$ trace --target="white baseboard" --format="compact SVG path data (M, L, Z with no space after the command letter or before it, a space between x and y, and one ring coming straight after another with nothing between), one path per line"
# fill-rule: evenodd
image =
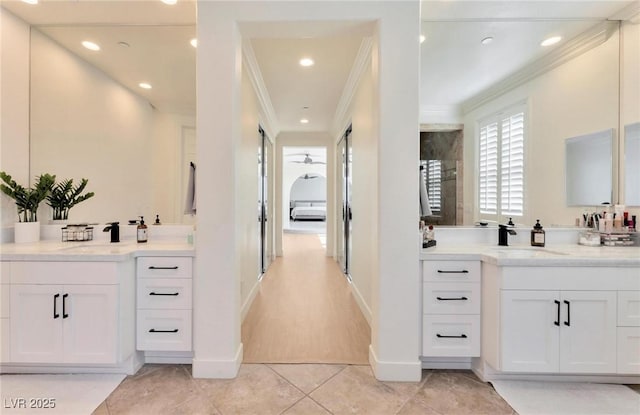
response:
M123 362L116 366L92 366L70 365L40 364L0 364L0 374L120 374L133 375L143 366L142 353L136 352Z
M421 360L421 365L422 369L465 369L467 370L472 369L472 359L468 357L424 357Z
M422 377L422 369L420 360L416 358L415 362L398 362L380 361L371 345L369 345L369 362L376 378L382 381L392 381L415 382L419 382Z
M192 364L193 358L193 352L172 352L168 351L166 352L146 351L144 354L145 363L162 364Z
M256 282L251 289L247 298L243 304L241 308L241 322L243 322L259 290L260 286L262 280L260 278L256 278Z
M352 282L349 286L354 297L362 313L370 326L371 326L372 317L372 313L370 308L369 308L355 283Z
M192 375L195 378L229 379L235 378L236 377L242 362L243 354L243 346L241 342L234 357L229 360L220 360L202 359L197 356L197 351L193 360Z

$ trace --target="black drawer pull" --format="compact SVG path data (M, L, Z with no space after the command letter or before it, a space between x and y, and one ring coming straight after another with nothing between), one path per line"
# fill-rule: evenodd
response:
M435 335L439 338L467 338L467 336L466 334L456 335L445 335L437 334Z
M557 311L557 317L555 321L554 320L554 325L559 326L560 326L560 303L558 300L554 300L555 305L556 303Z
M570 326L570 302L566 300L564 302L567 306L567 318L565 322L564 323L565 326Z
M59 292L58 294L55 294L53 300L53 318L55 319L59 318L60 315L61 314L57 313L57 300L60 296Z
M155 270L177 270L178 268L178 266L165 267L153 266L149 266L148 269Z
M465 274L470 272L467 270L451 271L445 270L437 270L438 273L448 274L461 273Z
M152 328L152 329L149 330L150 333L177 333L178 331L178 329L168 330L157 330Z
M468 300L468 298L463 296L461 297L454 297L450 298L444 297L435 297L440 301L464 301Z
M178 296L179 294L178 292L174 293L162 293L150 292L149 295L152 296Z
M67 293L63 295L63 319L69 317L69 314L66 313L66 298L70 295Z

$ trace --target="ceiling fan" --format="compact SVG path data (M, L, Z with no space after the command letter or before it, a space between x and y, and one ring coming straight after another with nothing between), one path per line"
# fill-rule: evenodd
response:
M314 179L320 176L314 175L304 174L306 175L302 176L302 179L307 180L312 179Z
M299 153L295 154L289 154L286 156L305 156L303 160L301 161L292 161L293 163L314 164L326 164L325 162L317 161L313 161L309 153Z

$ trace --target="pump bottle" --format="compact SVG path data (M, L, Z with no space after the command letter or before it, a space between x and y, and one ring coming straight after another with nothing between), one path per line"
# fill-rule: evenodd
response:
M141 216L141 219L139 224L137 227L137 242L140 243L146 243L148 239L147 232L148 228L146 224L144 222L143 216Z
M531 231L531 246L544 247L545 245L545 233L539 219L538 219L536 223Z

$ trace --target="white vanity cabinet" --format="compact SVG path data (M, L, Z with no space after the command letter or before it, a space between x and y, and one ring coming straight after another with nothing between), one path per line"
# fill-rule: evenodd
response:
M637 268L573 267L498 266L484 263L483 268L483 325L482 358L495 370L505 372L532 373L599 374L633 373L620 370L625 357L621 353L620 337L628 334L620 324L619 297L625 298L640 284ZM634 358L637 366L640 352L638 337L621 347L628 351L627 371L636 366L631 362Z
M472 357L480 355L480 290L481 272L480 261L446 261L423 261L423 291L422 295L423 317L422 357Z
M192 348L192 257L138 257L137 262L137 349L146 352L191 352Z
M108 262L3 262L3 268L9 273L10 309L10 351L8 361L12 364L114 365L127 358L133 351L132 344L126 342L132 337L121 324L132 312L132 307L121 303L121 289L129 291L134 287L126 280L131 280L133 272L129 270L126 263Z

